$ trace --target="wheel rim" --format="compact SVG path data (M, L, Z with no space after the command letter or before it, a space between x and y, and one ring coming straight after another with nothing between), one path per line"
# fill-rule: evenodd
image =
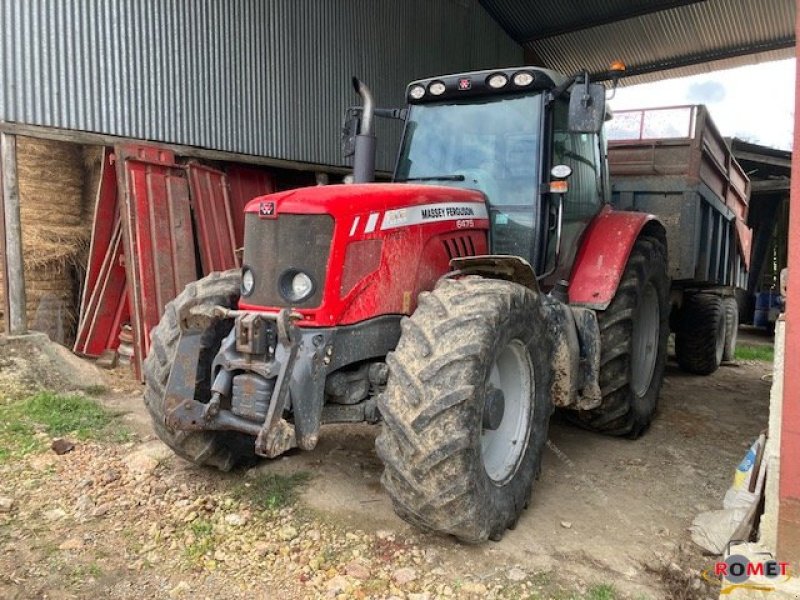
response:
M715 355L716 363L718 366L722 361L725 349L726 325L726 317L724 309L719 316L717 327Z
M534 408L535 381L533 368L529 354L524 344L518 340L513 340L498 356L490 372L489 385L503 392L504 402L504 411L499 426L493 430L483 428L481 435L481 456L486 473L496 485L502 485L512 478L518 469L528 444L530 430L531 412Z
M660 332L660 315L658 294L652 283L648 283L644 289L640 302L633 321L631 369L631 389L638 398L644 396L650 387L653 377L658 351L658 340Z

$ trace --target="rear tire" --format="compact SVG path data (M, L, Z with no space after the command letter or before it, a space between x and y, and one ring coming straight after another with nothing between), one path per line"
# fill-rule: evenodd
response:
M726 311L721 297L707 293L696 293L686 297L682 308L675 339L676 358L681 369L690 373L700 375L709 375L716 371L722 360L725 348L726 326Z
M722 358L722 362L730 362L735 360L735 351L738 334L739 318L739 311L738 304L735 297L725 297L723 301L725 312L726 329L724 347Z
M177 298L167 304L160 322L151 332L151 348L143 366L145 385L144 400L152 419L154 429L160 439L178 455L195 464L213 466L223 471L227 471L242 462L255 460L254 440L246 435L233 432L211 431L184 431L170 429L165 422L164 394L171 369L175 360L180 334L179 316L192 307L200 305L215 305L233 307L239 294L240 276L238 269L219 273L213 273L203 279L189 284ZM211 365L223 338L230 329L229 325L226 332L224 328L210 328L203 336L203 347L200 353L198 372L209 374L197 382L196 400L208 402L210 394Z
M616 293L606 310L597 312L601 338L600 381L602 400L600 407L584 411L564 411L568 419L586 429L607 434L637 438L648 428L656 409L664 374L669 330L669 280L667 274L666 249L657 238L642 236L635 243Z
M386 358L391 372L385 391L378 400L384 424L375 446L385 468L382 481L399 516L416 526L452 535L469 544L501 538L507 528L513 528L530 498L534 478L538 475L550 417L553 410L550 394L551 376L548 360L552 352L545 311L539 298L530 290L511 282L469 277L459 280L442 280L433 292L420 294L418 310L402 321L402 334L396 350ZM505 407L498 425L486 426L490 395L502 389Z

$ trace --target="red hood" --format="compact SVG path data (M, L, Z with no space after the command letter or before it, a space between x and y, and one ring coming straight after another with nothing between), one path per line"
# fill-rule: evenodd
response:
M274 202L275 214L287 213L298 214L329 214L335 217L364 212L389 210L394 208L440 202L472 202L484 204L485 200L482 193L474 190L437 186L388 183L372 183L368 184L333 185L301 188L253 198L244 209L248 213L258 213L262 202Z

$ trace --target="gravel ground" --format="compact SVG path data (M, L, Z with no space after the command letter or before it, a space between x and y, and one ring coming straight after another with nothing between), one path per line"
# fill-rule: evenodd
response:
M686 529L697 511L717 506L730 480L730 473L754 435L764 427L770 371L767 363L741 363L703 379L689 377L669 366L659 415L650 432L637 442L591 435L554 420L543 472L531 507L502 542L470 547L414 529L396 518L378 482L381 468L374 452L375 427L337 426L326 430L317 449L228 474L195 467L176 457L153 436L140 398L141 388L120 370L103 375L108 387L101 404L123 414L113 421L131 435L84 440L68 435L76 448L61 456L50 450L51 435L38 431L38 452L0 460L0 599L9 598L249 598L531 598L567 600L599 600L659 598L694 600L713 596L716 591L701 584L700 571L710 561L689 543ZM12 388L16 397L27 384L6 386L11 369L23 372L22 382L41 381L63 393L70 383L43 378L50 371L24 354L0 353L0 404Z
M271 475L265 467L228 475L199 470L173 456L158 440L140 444L77 443L73 451L60 456L48 451L0 466L0 598L274 598L353 598L394 597L415 600L438 597L580 597L580 586L567 590L547 576L513 568L481 580L440 568L436 550L422 548L417 539L386 530L366 531L345 529L290 497L276 499L259 489ZM272 501L279 504L288 501L286 507L264 508Z

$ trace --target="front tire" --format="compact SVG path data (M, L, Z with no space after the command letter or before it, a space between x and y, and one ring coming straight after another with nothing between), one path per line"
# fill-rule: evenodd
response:
M233 307L240 291L240 274L237 269L220 273L213 273L202 279L187 285L183 292L166 305L164 313L159 323L151 332L151 348L143 366L145 382L144 400L153 422L154 429L159 438L178 455L195 464L212 466L226 472L241 462L255 460L254 440L242 434L222 431L184 431L170 429L165 422L165 389L176 355L180 334L179 317L192 307L200 305ZM203 346L200 353L198 372L208 374L206 378L196 382L196 399L207 402L210 396L211 379L211 364L227 331L211 328L203 334Z
M584 411L566 411L566 416L581 427L606 434L636 438L646 431L656 410L665 368L669 330L669 281L667 273L666 250L662 242L653 237L643 236L636 241L614 298L605 311L597 312L601 338L600 381L602 401L599 407Z
M385 467L382 480L398 515L416 526L452 535L470 544L500 538L507 528L512 528L529 501L534 478L538 475L551 412L549 357L553 348L547 333L545 309L536 294L516 283L471 277L458 280L442 280L433 292L420 294L418 308L410 318L403 319L401 337L396 350L387 357L391 375L378 403L384 422L375 447Z

